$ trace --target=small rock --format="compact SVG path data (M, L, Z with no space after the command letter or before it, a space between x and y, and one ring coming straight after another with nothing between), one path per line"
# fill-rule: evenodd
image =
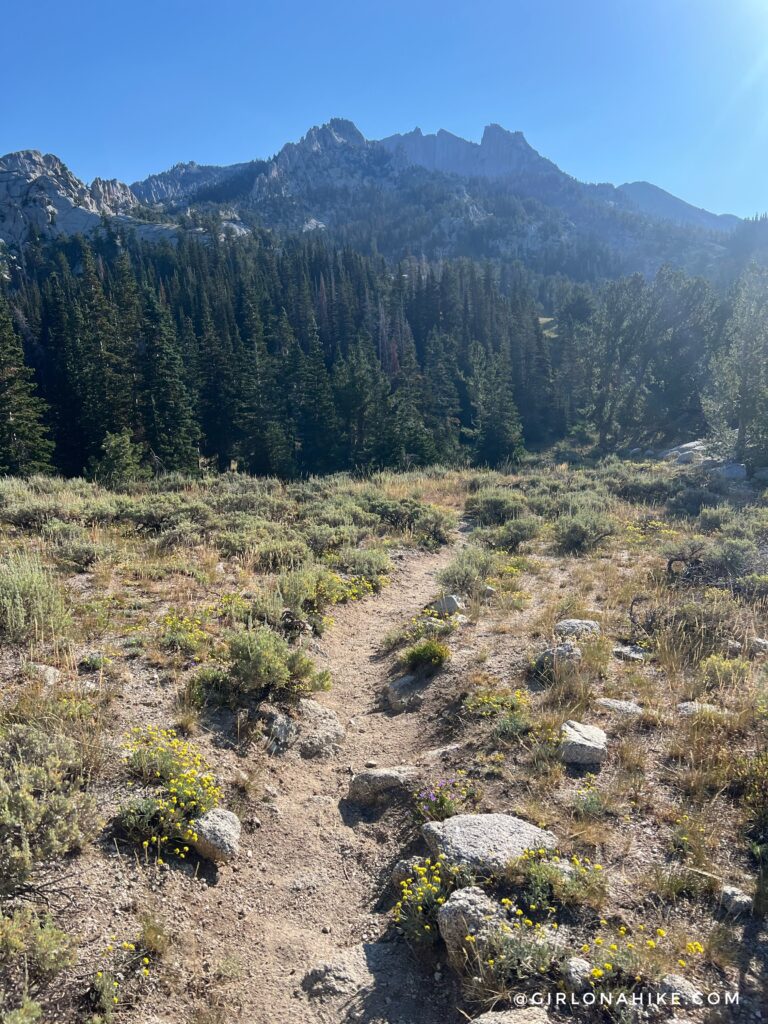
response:
M483 588L481 595L481 599L485 602L489 602L493 600L497 593L497 589L492 586L488 585Z
M355 775L350 782L348 794L348 798L351 802L364 806L373 806L385 800L405 795L411 787L417 774L416 769L410 766L401 766L390 768L366 770Z
M573 637L577 638L596 637L601 635L601 629L599 623L593 620L585 619L564 619L555 624L554 631L555 635L559 637Z
M620 660L628 662L640 663L645 661L648 652L642 647L635 645L618 645L613 648L613 656Z
M754 657L768 655L768 640L762 638L754 637L748 641L748 652Z
M471 934L475 939L474 951L480 956L483 937L506 920L506 915L499 904L495 902L476 886L456 890L440 908L437 915L438 928L442 939L445 943L449 961L458 971L465 967L467 947L466 936Z
M571 957L566 962L563 969L563 976L567 986L572 990L576 992L584 991L589 986L591 977L591 965L588 961L581 957Z
M736 657L743 651L743 645L739 642L729 638L726 645L726 649L728 657Z
M373 759L370 759L365 762L365 767L368 768L374 768L378 766L378 761L377 761Z
M730 915L735 916L750 914L752 910L753 904L752 898L746 893L737 887L729 885L722 886L720 897L722 906Z
M444 821L427 822L422 827L422 833L433 855L444 854L449 863L465 866L483 876L490 876L503 872L509 862L521 856L528 849L554 849L557 841L554 835L520 818L510 815L495 813L491 814L465 814L452 816Z
M314 700L301 699L298 706L300 716L299 723L298 750L302 757L309 758L330 756L344 740L346 733L337 716L333 711Z
M298 724L288 715L271 705L262 704L257 711L258 717L265 723L265 734L267 738L267 746L270 753L282 753L294 745L298 736Z
M607 755L607 737L604 731L598 727L583 724L570 719L562 726L559 752L562 760L565 764L582 765L592 765L601 764Z
M406 675L391 682L385 687L384 694L385 699L391 711L395 713L418 709L423 703L423 691L426 683L413 675Z
M458 595L453 594L446 595L433 602L430 607L434 609L439 616L449 616L465 610L465 605Z
M203 815L194 825L198 837L193 844L195 849L202 857L218 863L225 862L238 855L241 830L241 823L236 814L222 808L214 808Z
M403 882L414 876L416 868L422 865L423 858L416 856L398 860L393 869L391 878L392 882L397 890Z
M533 663L533 672L541 678L549 678L559 665L568 664L576 664L582 660L582 653L579 647L567 641L549 648L540 654Z
M598 698L595 703L599 706L607 710L615 712L620 714L637 715L642 713L642 709L638 704L633 701L623 700L608 698Z
M44 686L49 687L55 686L61 680L61 671L54 667L42 664L30 663L29 668L36 677L42 682Z
M550 1018L545 1010L538 1006L528 1006L496 1012L490 1011L472 1020L472 1024L550 1024Z
M677 713L682 717L692 717L701 714L722 714L721 709L712 704L693 701L688 701L677 704Z
M745 465L740 463L728 463L718 466L714 470L714 474L723 479L729 481L742 481L747 479L747 470Z
M342 964L323 963L313 968L305 974L302 983L302 987L311 998L320 998L350 994L356 990L359 980L355 973Z
M663 995L675 998L678 1006L695 1005L701 994L695 985L683 976L675 974L668 974L663 976L658 984L658 990Z

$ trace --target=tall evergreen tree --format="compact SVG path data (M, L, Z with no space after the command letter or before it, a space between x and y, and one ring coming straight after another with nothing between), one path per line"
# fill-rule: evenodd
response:
M14 329L8 304L0 294L0 473L25 475L50 471L53 445L48 437L44 422L46 407L44 402L37 396L32 371L25 365L22 344Z

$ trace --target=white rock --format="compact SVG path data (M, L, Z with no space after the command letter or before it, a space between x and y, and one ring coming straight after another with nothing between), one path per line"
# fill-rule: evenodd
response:
M465 604L458 595L453 594L446 595L433 602L430 607L434 609L439 616L449 616L465 610Z
M442 939L445 943L449 961L456 969L461 970L466 962L465 954L471 947L466 942L466 935L472 935L476 941L474 952L481 954L483 938L506 920L506 915L498 903L489 898L482 890L476 887L467 887L455 891L441 907L437 915L438 928Z
M663 976L658 984L658 989L661 994L671 997L676 1001L670 1005L695 1005L701 994L695 985L683 976L675 974L668 974Z
M642 709L638 704L633 701L623 700L608 698L600 698L595 701L596 705L608 710L621 714L634 715L642 714Z
M768 640L762 638L754 637L748 641L748 647L749 653L753 656L761 656L768 655Z
M257 714L264 723L268 751L274 754L281 753L293 746L297 740L299 731L298 723L288 715L272 705L262 704L259 708Z
M721 903L724 908L730 915L735 916L750 914L752 910L753 904L752 898L742 890L735 886L725 885L721 891Z
M589 962L581 957L571 957L566 962L563 968L563 976L567 986L576 993L584 990L589 986L591 966Z
M238 855L241 830L241 823L236 814L222 808L214 808L203 815L194 825L198 837L192 845L201 856L215 862L225 862Z
M630 662L641 663L645 661L648 652L643 648L637 645L622 645L614 646L612 653L619 660Z
M308 758L330 756L345 739L345 731L336 714L318 702L310 699L299 700L299 721L298 750L302 757Z
M55 667L36 663L30 663L29 668L32 673L47 687L55 686L61 679L61 671Z
M414 877L415 869L423 864L423 858L416 856L398 860L393 869L391 879L394 886L398 889L402 882Z
M348 798L351 802L364 806L372 806L381 802L386 799L402 796L411 788L418 774L416 769L411 766L400 766L396 767L366 770L355 775L350 782L348 794Z
M538 675L544 677L551 676L558 666L568 664L576 664L581 661L582 653L579 647L569 641L553 646L540 654L533 663L533 671Z
M558 841L554 835L520 818L504 814L467 814L457 815L440 822L427 822L422 827L422 833L433 855L444 854L449 863L456 865L464 865L481 876L490 876L502 872L510 862L518 858L528 849L553 849Z
M425 682L410 674L399 678L386 685L384 692L384 698L391 711L395 713L418 709L423 704L423 691L425 687Z
M677 713L682 717L692 717L701 714L722 714L721 709L712 704L693 701L688 701L677 704Z
M594 765L602 763L607 754L607 737L604 731L598 727L584 724L570 719L562 725L559 753L563 763L577 765Z
M735 463L727 463L714 468L714 473L721 478L728 481L742 481L747 479L747 470L745 464Z
M472 1024L550 1024L550 1018L545 1010L538 1006L529 1006L495 1012L491 1011L473 1019Z
M565 619L556 623L554 630L555 635L559 637L572 637L579 638L596 637L600 635L601 631L599 623L594 620L584 619Z

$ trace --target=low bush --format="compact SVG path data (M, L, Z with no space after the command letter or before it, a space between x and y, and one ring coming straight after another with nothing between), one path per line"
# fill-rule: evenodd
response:
M491 548L510 553L516 552L521 544L538 536L541 531L541 521L533 516L521 516L507 522L504 525L479 531L477 535L478 539Z
M439 573L438 580L446 592L470 596L476 596L497 568L497 558L494 553L475 545L468 545L460 550L450 565Z
M441 821L460 813L465 813L473 809L480 799L480 794L476 787L468 780L466 772L459 769L454 775L445 779L440 779L430 785L426 786L414 794L414 810L418 821Z
M535 919L543 913L551 913L550 908L590 908L598 911L607 900L607 885L601 865L578 857L564 858L559 853L543 850L529 850L510 865L505 876L505 883L512 887L516 904L526 913Z
M572 515L564 515L554 523L554 537L557 548L561 553L581 555L596 548L601 542L614 534L616 530L616 523L609 514L596 509L582 509Z
M469 497L466 503L466 513L476 519L480 526L499 526L519 517L527 510L527 503L522 493L500 488L488 488L479 491Z
M194 821L219 803L221 794L210 767L200 754L188 743L179 739L175 731L149 726L133 729L125 747L128 771L152 791L145 796L134 799L120 809L116 821L117 830L126 838L143 846L147 856L154 855L161 864L166 851L184 860L189 850L189 844L196 839Z
M82 759L76 743L68 737L48 732L36 724L12 724L0 732L0 896L10 896L27 888L37 866L81 848L93 828L94 810L92 799L84 792L85 780L82 775Z
M398 929L411 947L429 947L441 940L437 924L437 915L441 907L461 882L459 868L445 862L444 855L440 854L435 860L428 858L414 868L414 874L400 883L399 898L394 908L394 920Z
M73 939L54 925L49 916L41 917L30 908L24 907L13 911L7 916L0 916L0 969L5 981L18 984L20 991L26 984L50 979L74 963L75 957L75 945Z
M268 697L279 700L295 700L311 692L330 687L330 677L328 671L318 671L310 657L300 649L293 647L283 638L267 627L259 627L233 633L228 640L229 696L238 700L261 701Z
M740 658L727 658L719 654L713 654L703 659L699 665L699 671L702 681L707 689L718 690L743 687L749 680L751 672L751 665L747 660Z
M69 623L69 618L62 590L53 576L42 564L36 555L23 552L10 552L0 566L0 642L18 644L63 635Z
M406 645L412 645L424 639L432 639L439 640L449 636L456 630L456 624L452 617L441 618L431 609L426 609L420 614L415 616L404 625L392 631L385 636L382 642L382 650L391 651Z
M404 651L400 659L401 663L406 665L413 670L438 668L450 660L450 650L446 644L436 638L429 638L421 640Z
M391 569L391 562L386 551L377 547L365 548L343 547L329 556L328 561L333 568L347 575L367 581L375 591L379 591L386 581L386 577Z

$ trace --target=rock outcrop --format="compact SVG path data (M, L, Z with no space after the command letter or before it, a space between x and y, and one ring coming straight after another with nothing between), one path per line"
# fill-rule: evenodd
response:
M528 849L553 849L556 845L556 837L551 833L515 816L497 813L456 815L443 821L428 822L422 826L422 833L433 855L443 854L450 863L464 866L481 876L490 876L502 872L510 862L521 856Z

